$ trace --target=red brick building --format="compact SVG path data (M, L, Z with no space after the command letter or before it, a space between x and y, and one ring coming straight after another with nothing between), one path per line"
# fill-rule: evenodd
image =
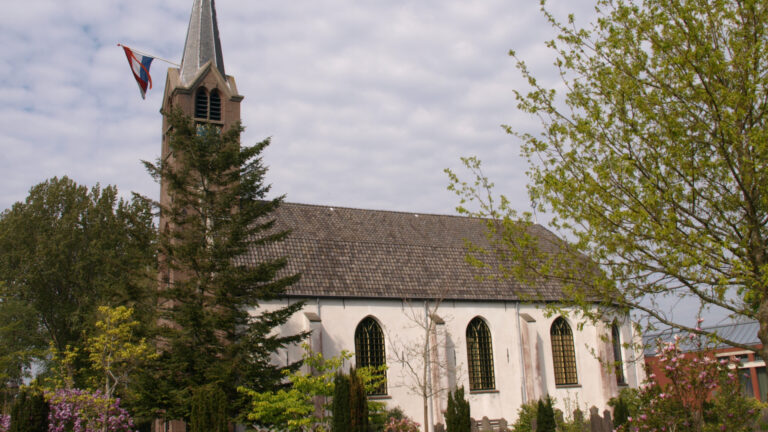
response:
M745 322L711 327L704 329L710 332L714 332L723 337L747 345L753 346L755 350L745 350L741 348L735 348L725 345L718 345L711 350L714 356L719 358L726 357L735 357L739 362L739 377L743 393L748 396L752 396L763 402L768 402L768 375L764 359L757 353L763 346L757 336L759 326L757 322ZM674 340L675 335L680 333L669 331L644 335L645 348L645 362L649 369L649 372L655 374L662 386L670 382L664 375L664 365L660 363L656 353L657 341L668 342ZM689 350L688 355L693 356L693 352Z

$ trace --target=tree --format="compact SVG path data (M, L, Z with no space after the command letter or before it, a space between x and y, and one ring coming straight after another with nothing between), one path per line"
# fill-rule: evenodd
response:
M368 407L366 391L363 381L356 369L351 369L349 375L349 399L350 421L350 431L357 432L368 432L369 428L369 424Z
M305 338L304 333L284 337L271 334L274 328L282 324L303 305L299 303L253 316L252 312L261 301L279 298L299 276L285 273L286 257L276 257L253 263L244 258L284 238L288 232L276 231L270 215L281 203L282 197L266 200L270 187L264 184L265 169L259 155L268 144L268 139L254 146L240 146L239 138L243 128L237 124L224 131L213 125L199 126L179 111L166 113L170 126L168 143L173 157L145 164L150 174L165 185L172 199L168 205L155 202L168 225L161 227L160 245L161 271L174 271L174 277L160 292L160 317L163 323L162 356L157 364L155 381L164 383L163 399L152 402L165 409L168 415L189 418L189 396L192 389L208 383L217 383L227 395L230 419L245 403L238 397L237 386L244 386L258 391L271 390L281 385L283 368L270 364L270 357L276 350Z
M389 337L390 345L390 353L394 360L403 365L402 373L405 384L410 392L422 398L423 418L424 430L429 430L432 422L429 416L429 404L432 398L447 392L449 388L440 385L440 378L452 375L455 380L459 369L454 365L453 369L449 368L448 358L440 358L439 352L445 352L447 336L444 326L438 325L444 323L443 319L437 314L442 302L442 295L436 299L429 301L425 301L423 309L404 300L406 306L402 309L407 321L418 332L419 336L412 340L404 340L400 337Z
M536 432L555 432L556 428L555 417L551 399L548 394L545 400L539 400L537 405L536 424Z
M44 432L48 431L48 422L49 406L41 392L28 389L23 389L19 394L12 408L10 417L11 421L10 432Z
M565 24L543 9L559 36L548 44L556 52L556 65L564 82L564 95L545 87L512 51L531 89L516 91L519 108L542 122L539 135L507 127L522 143L522 153L529 159L529 194L537 211L549 211L554 217L551 225L571 241L552 249L526 233L531 215L516 215L507 198L489 198L490 181L483 175L477 158L464 159L476 176L475 182L462 182L451 172L452 188L462 196L462 206L470 200L480 201L480 210L469 212L499 220L491 224L492 246L472 254L479 265L490 265L489 253L502 262L501 276L530 281L555 280L561 283L568 298L590 318L608 320L635 307L657 323L702 335L709 333L688 322L678 321L657 303L666 295L696 300L702 309L727 311L732 317L759 320L763 356L768 355L768 143L766 136L768 81L768 3L762 1L624 0L598 0L598 19L588 30L575 27L573 15ZM715 338L736 347L753 348L718 334Z
M448 394L448 402L445 416L446 420L446 426L447 432L471 432L471 427L470 406L468 401L464 398L464 390L463 386L456 389Z
M157 356L153 347L148 344L145 338L136 338L135 332L140 323L132 319L133 309L122 306L115 307L101 306L97 310L99 318L95 325L95 331L86 340L85 348L93 371L102 374L99 378L95 380L96 386L104 389L104 396L108 399L112 399L118 386L126 387L134 371Z
M83 344L82 333L92 322L97 305L128 305L141 310L141 316L150 317L153 303L149 286L154 279L155 257L155 231L150 207L138 199L120 200L115 186L86 188L66 177L50 179L33 187L25 201L16 203L0 215L0 357L5 374L9 379L18 381L33 361L45 362L45 349L51 344L62 352L68 345L77 346Z
M226 402L226 396L222 390L216 385L206 385L196 389L193 394L190 423L190 428L191 432L226 432L228 429Z
M350 407L351 403L350 386L350 377L342 373L337 373L334 383L334 391L332 405L332 432L339 432L351 430L351 412Z

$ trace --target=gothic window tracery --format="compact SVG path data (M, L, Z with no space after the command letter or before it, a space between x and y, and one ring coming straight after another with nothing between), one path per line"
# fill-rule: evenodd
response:
M384 335L380 325L374 318L369 316L363 319L358 325L355 331L354 342L355 340L355 355L357 368L366 367L378 367L386 365L386 356ZM387 394L386 382L383 382L381 386L369 394L376 395L383 395ZM385 370L380 372L384 374Z
M555 385L573 385L578 383L573 335L571 328L564 318L559 317L553 322L550 331L555 379Z
M468 367L470 386L470 390L488 390L495 389L495 381L491 337L489 329L484 320L479 317L475 317L469 324L466 331L467 348L468 356Z

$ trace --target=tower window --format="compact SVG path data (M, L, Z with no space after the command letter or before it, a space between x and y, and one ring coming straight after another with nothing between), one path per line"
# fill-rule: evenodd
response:
M616 376L617 384L622 385L626 384L623 369L623 361L622 354L620 333L618 325L614 322L611 327L612 337L612 342L615 366L615 372Z
M550 332L556 385L567 385L578 384L574 344L572 331L568 323L562 317L558 317L552 324Z
M470 390L487 390L495 388L495 381L493 360L491 335L488 327L484 320L479 317L475 317L468 326L466 331L466 335L468 355L468 367L470 386Z
M197 118L208 119L209 100L208 95L205 88L200 87L202 88L198 88L195 94L195 102L194 117Z
M210 92L210 98L209 119L215 121L221 121L221 101L219 92L215 89Z
M386 365L386 360L384 338L383 332L377 321L371 317L365 317L358 325L355 331L355 347L356 367L378 367ZM371 394L376 395L383 395L387 394L386 380L380 387L374 390ZM384 374L384 371L379 372Z

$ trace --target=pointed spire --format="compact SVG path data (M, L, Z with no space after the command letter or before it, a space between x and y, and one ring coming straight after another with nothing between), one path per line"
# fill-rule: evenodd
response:
M180 69L182 83L188 85L206 63L211 60L223 77L226 77L224 67L215 9L214 0L194 0L189 26Z

